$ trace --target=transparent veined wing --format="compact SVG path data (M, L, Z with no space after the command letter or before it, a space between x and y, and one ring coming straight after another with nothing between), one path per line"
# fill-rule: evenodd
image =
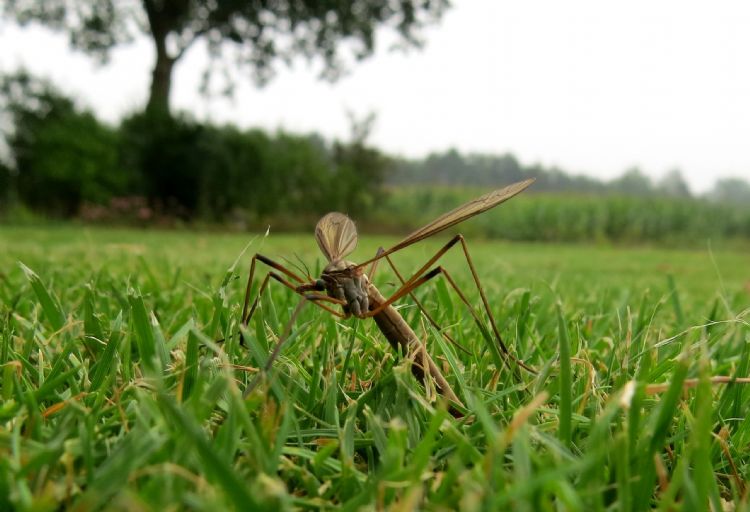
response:
M358 238L356 228L353 221L343 214L336 212L332 212L327 214L318 221L315 231L315 236L317 243L329 262L340 260L352 252L356 247Z
M431 236L465 220L488 210L517 195L531 185L536 180L531 178L488 193L464 204L444 214L410 234L388 251L400 249Z
M513 197L529 187L536 180L532 178L493 191L483 195L456 208L440 216L426 225L413 232L394 246L359 265L361 267L426 238L492 208Z

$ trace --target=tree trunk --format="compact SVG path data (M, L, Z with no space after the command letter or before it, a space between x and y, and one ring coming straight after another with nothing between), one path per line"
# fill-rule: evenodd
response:
M175 60L168 55L166 48L166 33L159 33L152 31L156 52L156 59L152 74L152 80L150 88L150 94L147 106L148 113L170 114L169 96L171 88L172 72L174 66Z

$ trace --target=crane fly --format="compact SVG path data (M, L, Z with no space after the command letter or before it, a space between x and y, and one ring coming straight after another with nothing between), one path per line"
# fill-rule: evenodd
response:
M437 391L452 403L451 410L456 416L461 414L455 406L463 407L462 403L426 350L422 342L393 306L394 302L408 295L414 300L432 324L437 327L436 322L424 309L413 294L414 289L441 274L456 292L480 327L485 326L474 307L443 266L432 267L453 246L460 244L477 288L499 352L506 364L511 362L530 371L534 371L511 354L501 337L484 291L462 235L457 234L408 279L404 279L389 256L396 252L496 206L520 193L533 183L535 179L528 179L481 196L437 218L386 250L380 249L376 255L363 263L358 264L344 259L356 248L358 237L354 222L342 213L332 212L320 219L315 230L316 242L328 262L319 279L304 279L284 266L260 254L252 258L242 313L242 325L247 326L270 279L274 279L303 297L267 362L264 370L268 371L303 304L308 301L340 318L372 318L393 349L412 360L411 371L420 382L428 375L434 380ZM400 280L400 286L389 298L384 297L372 282L377 262L383 259L387 261ZM251 289L257 260L272 268L262 281L255 300L250 306ZM245 391L246 396L254 386L252 382ZM371 265L370 271L365 272L367 265ZM447 334L442 334L453 341Z

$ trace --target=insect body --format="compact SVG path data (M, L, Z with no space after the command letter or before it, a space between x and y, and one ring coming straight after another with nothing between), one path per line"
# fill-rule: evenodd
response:
M343 301L342 308L346 316L352 315L361 318L368 312L369 301L368 296L369 280L363 269L346 260L340 260L329 263L324 269L320 279L316 284L315 290L326 291L330 297Z
M335 212L325 215L316 225L315 238L328 263L318 280L306 281L287 268L259 254L253 257L243 311L243 324L247 324L269 279L273 278L322 308L340 317L373 318L378 327L394 349L412 359L412 373L421 381L428 373L434 380L438 391L450 401L459 406L461 402L429 355L421 341L392 305L397 300L408 295L419 305L412 293L414 289L439 275L443 275L458 294L478 324L483 323L466 297L446 270L442 266L432 267L445 252L460 243L481 298L502 358L513 361L523 368L530 368L511 355L501 338L463 237L457 234L426 263L408 279L402 281L400 288L389 298L384 297L371 281L365 270L366 266L384 258L389 262L401 280L400 275L389 259L389 255L495 206L518 194L533 183L531 179L488 193L445 214L417 230L389 249L379 251L377 255L363 263L357 264L345 259L356 247L358 238L355 225L345 214ZM297 282L295 284L274 271L268 273L248 314L247 310L256 258ZM283 335L274 353L276 355L283 340ZM459 414L456 408L452 407L453 414ZM434 323L431 317L425 312L426 316ZM341 312L335 310L340 305Z

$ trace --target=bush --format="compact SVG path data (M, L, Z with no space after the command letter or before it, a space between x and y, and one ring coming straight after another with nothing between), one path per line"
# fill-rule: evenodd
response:
M196 217L221 221L236 213L253 222L297 219L295 223L335 209L362 216L377 203L387 161L379 152L368 147L360 140L345 144L337 142L330 146L317 136L292 134L280 131L271 137L261 130L240 130L232 126L219 127L200 124L183 117L168 117L158 114L145 113L135 115L124 121L121 128L121 166L138 170L140 188L148 199L151 207L159 212L189 218Z
M7 211L10 205L11 199L11 171L9 167L0 162L0 214L1 214Z
M390 161L387 157L375 149L367 147L362 141L355 141L348 144L335 143L333 147L333 156L336 168L336 175L330 192L341 210L351 215L359 217L366 217L369 213L382 207L382 203L385 198L385 192L379 185L384 181L386 171L389 167Z
M201 176L204 172L205 157L201 143L202 129L197 123L159 113L135 114L122 122L120 130L120 166L131 169L136 176L136 189L147 198L152 207L162 214L176 215L183 218L190 218L198 209L201 182Z
M242 131L233 127L218 127L200 124L183 117L168 117L158 114L136 114L122 123L122 165L139 170L140 186L152 206L159 212L182 217L222 220L235 210L241 210L254 217L267 217L282 213L296 213L314 211L321 201L319 195L324 194L331 169L325 151L308 137L278 133L274 139L259 130Z
M12 128L4 135L13 158L16 175L15 185L19 197L27 206L47 214L69 216L76 214L82 203L104 203L127 190L131 177L118 166L118 134L116 130L101 123L90 113L80 109L46 82L34 79L22 72L3 80L0 89L3 93L5 112L10 116Z
M21 72L1 80L0 92L9 128L4 134L13 164L14 183L8 170L0 168L0 208L9 201L13 189L23 204L35 211L64 217L77 216L90 221L113 222L118 220L144 222L156 218L202 219L216 221L239 218L256 223L274 221L297 227L322 213L336 209L363 217L378 201L387 160L377 151L365 145L364 140L373 120L372 116L354 130L352 142L329 144L316 135L298 135L281 132L271 135L259 130L241 130L234 127L203 124L184 116L174 117L162 112L148 112L135 114L124 120L118 129L106 126L46 82Z

